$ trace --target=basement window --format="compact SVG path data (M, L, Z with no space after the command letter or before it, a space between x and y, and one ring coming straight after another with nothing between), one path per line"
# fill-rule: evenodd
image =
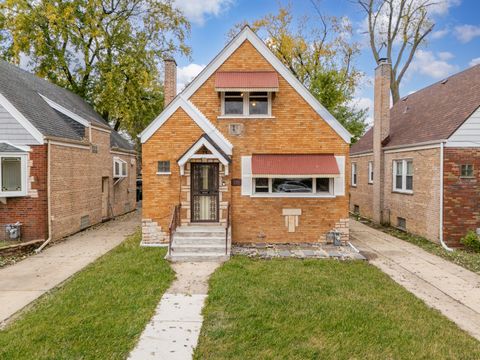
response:
M354 205L354 209L353 210L354 214L358 214L356 215L360 214L360 210L359 205Z
M397 228L401 230L406 231L406 219L401 217L397 217Z
M117 157L116 156L113 160L113 177L116 178L123 178L127 177L127 162Z
M472 164L464 164L462 165L461 166L461 177L469 178L474 177L474 169Z
M27 195L27 154L17 155L5 155L0 154L0 197L18 197Z

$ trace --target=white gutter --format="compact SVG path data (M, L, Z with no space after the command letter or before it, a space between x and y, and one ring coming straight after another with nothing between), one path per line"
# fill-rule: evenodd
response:
M51 241L52 237L52 233L51 210L51 144L50 140L47 140L47 152L48 150L47 159L47 211L48 221L47 219L48 225L48 238L42 244L39 248L35 249L35 254L41 252L46 245Z
M453 252L454 250L447 245L444 241L443 236L443 209L444 203L443 199L444 193L443 189L444 169L444 142L442 141L440 145L440 214L439 235L440 243L445 250L449 252Z

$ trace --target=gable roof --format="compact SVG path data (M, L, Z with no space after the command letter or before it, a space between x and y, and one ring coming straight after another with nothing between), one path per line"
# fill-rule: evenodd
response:
M143 144L155 133L155 131L159 128L169 119L178 108L182 108L191 118L221 149L224 152L228 155L232 154L233 146L223 135L205 116L193 103L186 99L180 94L173 100L151 124L139 135Z
M246 41L248 40L255 48L272 66L303 98L317 113L344 141L349 143L351 138L351 134L328 112L309 91L287 68L271 51L267 46L250 27L245 26L224 48L186 87L177 97L182 97L187 101L234 52ZM162 113L140 135L143 144L165 121L161 122ZM169 108L167 107L164 112Z
M459 73L455 74L444 80L438 82L405 97L397 102L390 110L390 139L384 147L392 147L446 140L480 107L480 65L476 65ZM351 147L351 155L373 151L373 128L370 128L360 140Z
M8 111L14 113L14 117L36 138L39 143L43 143L43 135L76 140L82 140L86 132L79 127L79 122L85 125L90 124L113 131L107 123L84 99L70 91L41 78L5 61L0 60L0 103L6 107ZM127 148L124 143L123 148L129 150L134 148L129 144Z
M24 147L16 146L7 142L0 142L0 153L10 153L26 152L28 151L23 148Z

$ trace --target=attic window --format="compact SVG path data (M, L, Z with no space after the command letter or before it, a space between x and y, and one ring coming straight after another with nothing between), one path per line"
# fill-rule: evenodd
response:
M221 112L222 116L231 117L246 117L271 116L271 93L263 91L261 92L252 92L228 91L222 93Z
M123 178L127 177L127 162L117 157L116 156L113 160L113 177L116 178Z

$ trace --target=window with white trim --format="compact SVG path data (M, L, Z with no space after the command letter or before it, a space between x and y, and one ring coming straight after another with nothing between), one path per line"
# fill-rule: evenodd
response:
M116 156L113 160L113 177L116 178L123 178L127 177L127 162L117 157Z
M157 174L171 174L170 165L170 161L158 161L157 166Z
M221 94L222 100L221 116L233 116L237 115L242 116L249 116L253 117L258 116L271 116L271 92L224 92Z
M0 154L0 197L18 197L27 195L27 154Z
M474 177L474 171L473 164L462 164L461 167L461 177Z
M394 160L393 165L393 190L399 192L413 193L413 160L405 159L400 160Z
M321 196L322 195L333 195L334 182L332 178L307 177L303 178L279 178L275 177L271 178L262 177L253 178L253 194L270 194L277 195L288 194L294 196L295 194L302 195L308 194Z
M356 163L352 163L351 172L351 184L352 186L356 186L357 184L357 165Z
M369 161L368 164L368 182L369 184L373 184L373 161Z

